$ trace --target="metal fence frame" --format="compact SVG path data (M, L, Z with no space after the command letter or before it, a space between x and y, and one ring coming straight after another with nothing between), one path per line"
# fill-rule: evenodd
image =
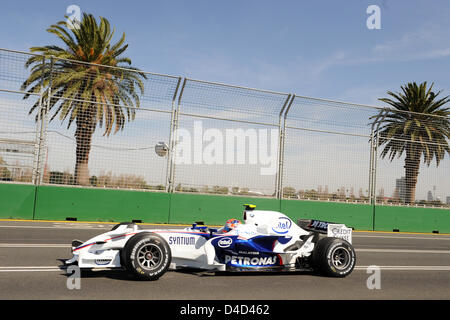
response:
M285 156L286 130L291 129L315 131L314 129L309 129L288 125L287 121L294 102L298 99L308 99L326 103L340 104L350 107L369 108L378 112L382 120L391 109L337 101L300 96L292 93L282 93L206 81L141 71L147 75L162 76L174 79L177 83L172 98L170 111L155 110L144 108L140 108L151 111L170 113L169 148L166 163L165 191L171 193L175 192L174 188L176 172L174 149L177 138L174 133L179 126L179 117L184 116L261 125L268 125L276 127L279 133L277 156L277 170L274 180L274 198L283 199L283 173L285 169ZM230 119L186 112L182 110L185 89L188 82L196 82L233 88L278 94L286 97L274 124L234 119ZM44 158L48 145L47 137L49 120L47 111L50 106L51 98L61 98L52 94L52 76L48 88L49 96L46 104L43 103L44 79L41 77L39 93L31 93L19 90L13 90L0 88L0 92L6 93L29 94L39 97L39 108L35 136L32 184L37 186L43 184ZM372 123L370 136L338 132L340 134L366 137L370 138L369 175L368 187L369 193L369 203L375 206L377 197L376 192L378 160L379 156L378 147L379 138L378 131L381 122ZM11 54L17 54L31 56L41 56L43 67L49 67L51 76L55 59L67 60L63 59L19 51L0 48L0 52L7 52ZM75 61L77 63L89 65L95 65L90 63ZM110 67L106 67L134 71L134 70L118 67ZM123 107L136 108L131 106L120 106ZM328 133L335 133L331 131L322 131Z
M293 94L290 103L284 112L283 119L282 133L283 139L282 147L280 149L280 154L284 156L285 135L286 129L290 129L312 131L335 134L354 136L369 137L371 142L370 147L369 180L368 184L369 196L369 203L374 204L376 195L376 161L378 156L377 151L378 142L374 143L372 142L377 140L379 138L374 136L375 129L373 124L370 137L365 135L351 134L341 132L325 131L297 127L286 125L287 118L295 99L297 98L313 100L326 103L336 103L352 107L367 108L378 110L382 113L387 112L386 108L358 104L326 99L303 96ZM281 161L279 170L280 180L278 190L279 193L278 198L283 199L283 184L282 180L284 168L284 161Z
M282 121L283 113L291 98L291 94L266 90L252 88L221 83L188 78L184 78L178 99L178 104L175 113L175 120L174 129L176 130L179 126L179 116L191 117L203 119L226 121L237 123L249 124L276 127L280 133L279 138L279 146L281 146L282 140ZM210 85L215 85L223 87L240 89L260 93L264 93L282 96L286 98L279 113L278 124L269 123L234 119L225 118L184 112L181 110L183 103L183 95L185 91L185 87L188 82L200 83ZM171 182L168 192L174 192L175 178L175 173L176 169L173 157L170 162L171 164ZM275 178L274 185L275 195L279 194L278 190L279 172L278 169ZM282 166L281 159L282 155L279 147L277 154L278 167ZM172 142L170 150L173 151L173 141ZM173 140L176 140L175 136Z

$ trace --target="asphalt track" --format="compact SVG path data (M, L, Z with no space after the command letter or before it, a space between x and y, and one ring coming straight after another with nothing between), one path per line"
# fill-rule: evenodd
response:
M0 220L0 299L5 300L51 299L90 300L138 300L142 299L151 300L299 300L371 299L432 300L450 299L450 235L365 232L353 232L353 242L357 255L357 265L351 276L341 279L323 277L310 273L225 273L170 271L157 281L149 282L137 281L122 271L102 270L83 273L79 289L68 289L68 273L62 266L62 261L71 257L70 242L74 239L86 240L91 237L111 229L112 224L102 223L14 221ZM380 288L369 289L367 285L368 279L374 273L368 273L368 266L380 266ZM168 226L141 225L142 228L160 228Z

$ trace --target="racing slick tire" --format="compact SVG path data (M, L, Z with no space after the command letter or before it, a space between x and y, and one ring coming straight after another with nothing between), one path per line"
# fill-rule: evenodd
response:
M138 279L151 281L156 280L164 274L170 266L171 260L171 251L169 246L163 238L156 234L149 232L145 232L143 233L139 233L130 238L124 247L121 251L121 262L127 271L135 275Z
M312 258L314 269L326 276L335 277L345 277L353 271L356 263L356 254L351 244L345 240L339 238L327 237L319 240L314 249L312 254Z

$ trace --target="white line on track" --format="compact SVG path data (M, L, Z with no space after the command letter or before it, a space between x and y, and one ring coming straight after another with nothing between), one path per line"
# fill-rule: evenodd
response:
M60 266L62 267L54 266L11 266L7 267L0 267L0 273L3 272L66 272L67 268L67 266ZM102 271L111 270L113 269L105 268L99 268L101 267L97 268L91 269L91 271L95 272Z
M376 266L378 267L382 270L397 271L450 271L450 266ZM359 270L357 271L366 270L370 267L369 266L356 266L354 270Z
M19 267L13 266L9 266L11 267L0 267L0 272L51 272L62 271L65 270L56 266L23 266Z
M357 252L367 252L388 253L414 253L427 254L425 253L434 254L450 254L450 250L421 250L401 249L361 249L355 248L356 253Z
M0 266L0 270L5 269L53 269L58 268L60 267L54 266Z
M111 229L110 227L106 227L88 226L18 226L4 225L0 225L0 228L15 228L19 229L23 228L28 229L78 229L89 230L102 229L107 230Z
M65 244L37 244L17 243L0 243L0 248L71 248L71 245Z
M408 253L431 254L450 254L450 250L422 250L400 249L382 249L372 248L368 249L364 248L364 249L355 248L355 252L362 252L385 253ZM71 245L67 244L46 244L24 243L0 243L0 248L71 248Z
M70 229L77 230L75 229L84 230L110 230L113 224L105 226L106 225L86 224L72 224L60 223L56 222L51 225L43 226L17 225L0 225L0 228L35 229ZM394 239L409 239L432 240L445 240L450 241L450 237L447 235L441 235L437 234L431 237L424 234L418 234L417 236L405 235L393 235L389 234L377 235L366 235L354 232L353 237L356 238L371 238ZM179 226L175 226L171 228L180 228ZM151 227L153 225L146 225ZM157 228L161 226L155 226Z
M15 266L9 267L0 267L0 273L3 272L61 272L66 270L66 267L48 266L23 266L19 267ZM450 271L450 266L378 266L381 270L390 271ZM370 266L357 266L353 269L356 271L366 271ZM100 270L108 270L103 268Z
M446 237L442 235L436 235L436 237L426 237L418 235L419 236L392 236L388 235L384 236L368 235L360 235L352 234L353 239L354 238L374 238L393 239L411 239L430 240L450 240L450 237Z
M53 272L62 271L59 269L52 269L36 270L19 270L14 269L10 270L0 270L0 274L2 272Z

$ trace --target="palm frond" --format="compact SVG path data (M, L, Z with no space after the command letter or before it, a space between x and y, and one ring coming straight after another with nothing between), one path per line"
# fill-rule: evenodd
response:
M386 114L381 118L381 113L371 117L372 123L377 129L375 133L380 137L379 142L379 146L385 146L380 156L383 158L388 154L391 161L397 156L401 156L407 149L423 157L424 161L428 166L434 158L436 160L437 166L445 156L445 151L449 149L450 125L450 115L449 108L442 107L450 101L450 96L446 96L438 99L441 91L435 92L432 91L434 84L431 84L427 89L427 82L419 83L409 83L401 87L401 92L395 93L388 90L387 94L392 97L378 99L388 104L393 108L383 110Z

